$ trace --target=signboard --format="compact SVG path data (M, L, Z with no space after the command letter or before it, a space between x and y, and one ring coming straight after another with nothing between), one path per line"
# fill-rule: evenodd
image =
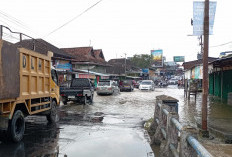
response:
M150 66L155 67L163 67L163 50L151 50L152 60L152 65Z
M192 71L192 77L190 78L197 79L203 79L203 66L197 66L193 68Z
M194 1L193 4L193 35L198 36L203 35L204 25L204 10L205 2L203 1ZM213 30L214 20L216 9L216 2L209 2L209 35L211 35L213 34Z
M79 78L84 78L95 79L96 77L96 76L92 74L80 73L78 77Z
M185 62L185 57L183 56L174 56L173 58L174 62Z
M55 67L57 68L55 69L66 70L72 71L72 64L68 61L61 61L57 60L55 65L57 65Z
M142 69L142 73L149 73L149 69Z

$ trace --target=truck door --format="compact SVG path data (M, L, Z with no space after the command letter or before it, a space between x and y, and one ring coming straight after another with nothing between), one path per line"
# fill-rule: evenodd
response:
M58 105L59 103L59 95L60 93L58 83L58 76L56 72L56 70L52 69L51 72L51 78L52 76L51 85L51 92L52 98L55 98L57 102Z

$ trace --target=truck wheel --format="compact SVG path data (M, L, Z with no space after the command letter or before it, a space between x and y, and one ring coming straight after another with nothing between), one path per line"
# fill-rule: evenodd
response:
M64 105L67 105L67 101L63 101Z
M58 120L58 115L56 106L56 102L54 101L52 101L51 106L50 113L47 115L46 116L49 123L56 123Z
M25 121L24 116L22 112L23 111L17 110L14 114L12 119L11 120L9 125L8 132L10 139L14 142L18 142L22 140L24 134L25 128Z
M66 105L67 105L67 99L63 97L62 98L63 104Z

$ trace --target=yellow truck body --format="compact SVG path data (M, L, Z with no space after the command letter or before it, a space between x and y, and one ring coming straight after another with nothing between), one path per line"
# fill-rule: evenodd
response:
M29 115L40 114L44 113L48 114L52 107L52 102L59 104L59 88L57 84L58 79L55 75L56 73L51 67L51 58L54 53L50 52L46 55L41 54L34 51L23 48L17 48L14 44L7 42L3 40L0 40L0 129L5 130L9 129L9 126L14 114L17 110L21 111L24 117ZM54 71L52 76L51 70Z

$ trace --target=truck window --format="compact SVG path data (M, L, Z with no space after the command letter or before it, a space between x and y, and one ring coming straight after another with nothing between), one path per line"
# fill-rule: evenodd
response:
M52 79L56 84L57 86L58 84L58 79L56 71L53 69L51 71Z
M90 81L87 79L83 79L85 78L81 79L83 78L76 78L78 79L73 79L71 85L71 87L89 87L90 85Z

